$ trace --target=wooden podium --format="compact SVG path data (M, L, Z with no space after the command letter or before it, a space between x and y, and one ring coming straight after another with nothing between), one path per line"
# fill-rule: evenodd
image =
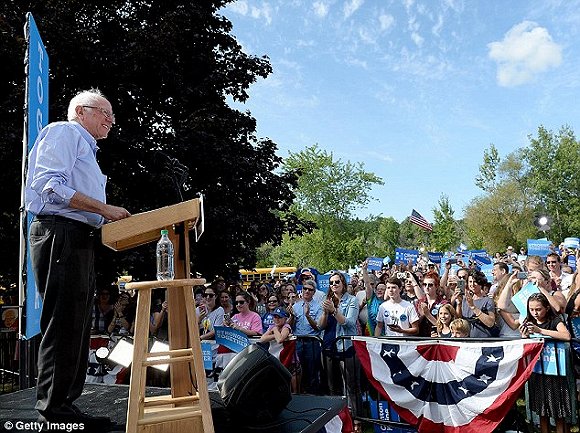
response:
M132 216L125 219L104 225L102 229L102 243L117 251L126 250L159 239L161 229L167 229L174 246L175 280L167 281L132 282L125 285L125 290L136 290L138 294L134 341L134 353L131 374L126 433L176 433L186 431L196 433L214 433L212 416L203 363L192 286L205 283L204 279L190 279L189 232L195 227L199 237L203 229L203 199L199 198ZM150 306L152 289L160 287L166 288L168 304L169 351L152 354L148 352ZM160 364L170 364L171 395L154 398L145 398L146 367Z

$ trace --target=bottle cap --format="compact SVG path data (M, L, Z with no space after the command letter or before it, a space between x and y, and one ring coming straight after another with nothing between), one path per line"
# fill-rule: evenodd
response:
M161 231L161 235L166 235L168 234L168 230L164 229L162 230Z

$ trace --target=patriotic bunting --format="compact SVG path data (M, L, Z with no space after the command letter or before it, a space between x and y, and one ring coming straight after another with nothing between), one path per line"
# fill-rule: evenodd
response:
M418 433L479 433L492 432L510 410L531 373L543 347L543 340L519 340L479 342L467 342L448 340L391 340L363 337L353 337L355 350L363 368L372 384L396 409L401 418L418 429Z

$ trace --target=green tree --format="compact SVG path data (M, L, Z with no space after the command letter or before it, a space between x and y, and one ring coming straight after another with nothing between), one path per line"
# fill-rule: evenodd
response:
M436 251L448 251L457 246L460 241L457 224L454 218L454 211L449 202L449 197L443 194L442 194L438 202L438 207L433 209L434 217L433 232L431 233L430 240L431 247Z
M518 150L501 159L492 143L484 153L483 163L480 167L480 175L475 182L486 194L474 198L465 209L464 223L469 241L470 247L476 248L481 247L491 252L504 251L507 245L525 245L528 238L537 235L533 223L535 200L532 190L527 184L522 159L523 150Z
M370 190L373 185L383 183L382 179L372 173L365 171L362 163L344 162L317 145L313 145L299 152L291 153L284 162L284 169L291 173L298 172L298 185L295 191L296 197L291 209L291 213L314 224L316 228L310 233L298 237L289 235L284 237L283 243L272 252L272 259L281 264L294 264L298 266L313 266L322 271L339 268L344 269L364 259L368 247L365 232L365 223L354 217L355 212L368 204L371 199Z
M536 212L547 212L553 219L551 234L557 241L569 236L577 236L580 232L580 171L580 143L576 140L573 130L568 126L563 126L558 133L547 130L544 126L540 126L536 137L529 136L530 144L523 152L526 181L536 197Z
M205 196L206 230L200 242L192 246L193 268L209 276L255 265L257 247L265 242L279 242L283 234L302 227L294 215L283 217L292 202L297 178L291 170L280 171L281 158L276 155L276 143L256 137L256 121L250 113L229 108L226 97L242 102L247 99L249 85L272 72L269 58L246 55L231 33L232 24L217 12L228 0L146 2L139 0L113 0L103 3L62 0L27 2L8 0L0 4L0 50L3 98L0 104L0 125L5 132L0 140L1 151L0 190L4 204L0 220L1 276L15 282L17 273L19 185L21 148L24 81L22 62L24 55L23 27L26 11L33 13L50 57L50 120L63 120L68 101L78 90L99 87L112 102L118 122L107 140L102 143L101 167L108 176L108 200L123 206L133 213L157 208L180 200L165 166L163 153L175 158L188 167L190 173L184 180L184 199L192 198L199 192ZM100 276L107 284L123 269L144 279L154 276L153 245L124 253L100 252Z

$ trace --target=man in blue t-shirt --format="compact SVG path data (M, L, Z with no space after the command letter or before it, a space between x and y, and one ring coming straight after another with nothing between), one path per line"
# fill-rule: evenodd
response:
M295 317L293 329L293 333L298 337L296 347L297 355L300 361L303 373L302 377L303 389L306 393L313 394L319 393L320 389L321 353L320 342L319 338L321 330L318 324L323 313L321 304L313 299L315 293L317 289L315 280L304 280L302 290L302 299L295 303L293 307L293 312Z

